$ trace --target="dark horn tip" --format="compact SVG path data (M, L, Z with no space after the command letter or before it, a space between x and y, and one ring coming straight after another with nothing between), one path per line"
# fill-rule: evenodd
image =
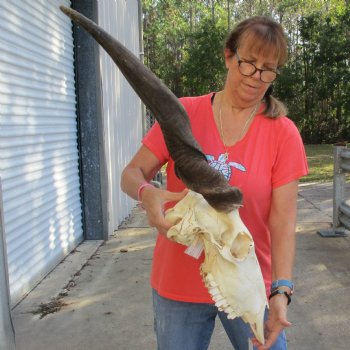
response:
M59 7L62 12L69 16L70 14L70 9L62 5L59 6Z

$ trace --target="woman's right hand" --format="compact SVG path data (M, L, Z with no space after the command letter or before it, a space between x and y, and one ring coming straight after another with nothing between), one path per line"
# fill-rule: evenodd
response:
M146 186L142 191L141 198L140 197L142 206L146 211L149 223L151 227L156 227L160 234L166 235L167 231L174 225L165 219L164 210L164 204L167 202L179 201L187 195L189 189L186 189L181 192L172 192L154 187L150 186Z
M147 186L143 188L140 195L138 190L142 184L151 180L162 166L157 157L146 147L142 145L131 161L125 168L122 173L121 183L121 187L123 191L136 200L140 200L147 213L149 223L152 227L156 227L160 233L166 235L166 233L172 225L171 223L165 220L164 213L164 203L172 201L179 201L189 192L187 190L177 193L164 190L150 186Z

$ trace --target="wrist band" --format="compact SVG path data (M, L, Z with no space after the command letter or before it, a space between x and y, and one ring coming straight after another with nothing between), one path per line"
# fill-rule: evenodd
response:
M145 187L154 187L151 183L146 182L142 184L141 184L139 188L138 189L138 200L141 204L142 201L141 198L142 192Z
M291 301L291 297L286 291L280 290L278 290L278 289L274 291L270 294L269 299L269 300L273 297L279 294L284 294L287 298L288 300L287 305L289 305Z
M293 294L294 290L294 285L292 281L288 280L276 280L272 282L271 287L271 292L272 292L282 286L288 287L291 291L291 294Z

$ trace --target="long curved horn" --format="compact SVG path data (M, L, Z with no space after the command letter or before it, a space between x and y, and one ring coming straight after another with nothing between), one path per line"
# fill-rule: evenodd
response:
M168 150L174 161L176 174L188 188L202 195L212 207L219 211L228 212L240 205L242 201L242 195L238 188L230 186L224 176L208 164L206 158L197 142L193 137L187 113L175 95L131 52L118 41L92 21L73 9L61 6L61 10L77 24L81 26L94 37L97 42L101 45L112 58L137 94L154 115L161 127Z

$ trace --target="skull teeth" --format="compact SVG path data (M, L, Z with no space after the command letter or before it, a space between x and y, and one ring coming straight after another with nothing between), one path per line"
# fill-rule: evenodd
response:
M203 272L203 279L206 286L215 304L219 311L223 311L223 312L227 313L227 317L230 319L236 318L238 314L228 302L226 298L222 294L218 285L214 279L214 278L211 273L204 274Z

